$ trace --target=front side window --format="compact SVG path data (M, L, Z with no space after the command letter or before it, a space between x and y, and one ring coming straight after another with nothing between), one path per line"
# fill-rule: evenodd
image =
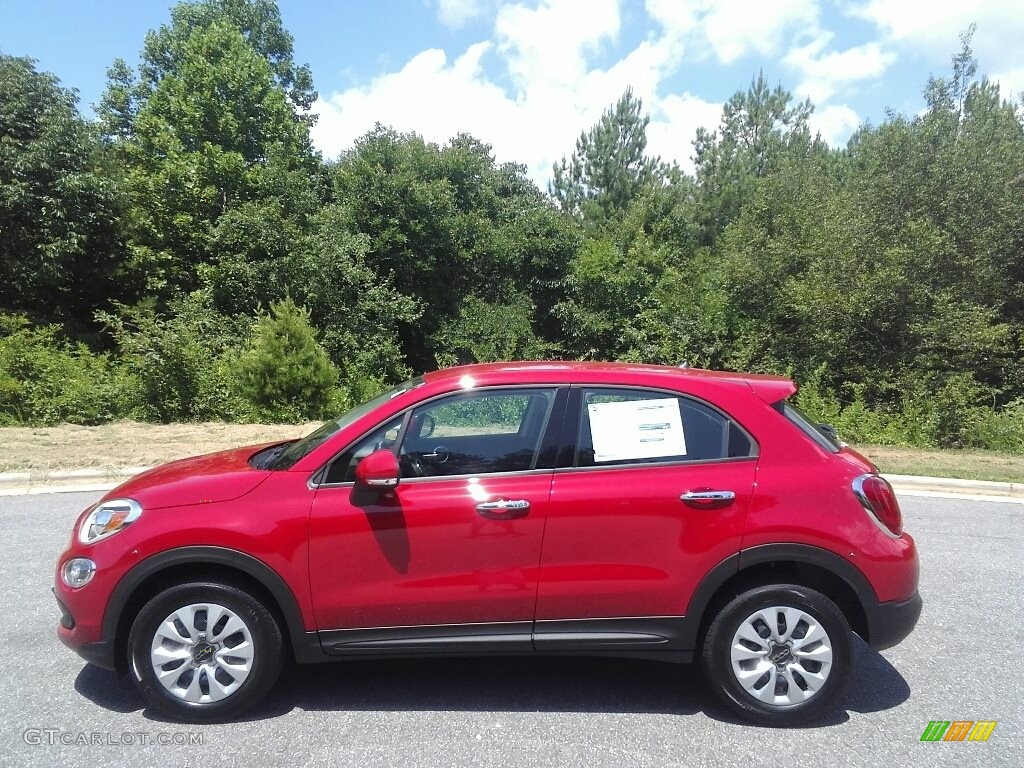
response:
M418 377L401 384L356 407L334 420L326 423L310 434L294 442L279 447L274 455L269 458L263 468L278 470L287 470L304 457L324 443L338 432L344 429L368 413L410 390L423 385L423 377Z
M692 398L658 392L609 388L583 388L582 393L575 465L581 467L647 463L718 460L730 458L745 458L755 454L755 446L749 437L737 424L717 410Z
M398 416L379 427L347 449L333 460L328 469L323 481L328 484L354 482L356 465L366 456L378 449L390 449L395 445L405 416Z
M461 393L429 402L413 409L399 451L399 461L404 477L426 477L522 471L534 468L540 444L554 398L554 388L523 389Z

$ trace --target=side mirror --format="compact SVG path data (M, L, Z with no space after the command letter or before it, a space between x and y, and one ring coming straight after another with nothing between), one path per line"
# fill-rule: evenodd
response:
M389 449L378 449L369 454L357 464L355 472L355 481L356 485L364 488L381 491L391 489L398 485L400 477L400 469L396 457Z

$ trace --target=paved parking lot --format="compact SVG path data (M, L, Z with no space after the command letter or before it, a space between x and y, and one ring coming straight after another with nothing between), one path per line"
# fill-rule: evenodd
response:
M8 544L1 566L6 587L0 595L0 765L205 766L223 765L424 766L797 766L1016 765L1024 752L1021 661L1024 623L1024 505L907 497L902 501L908 529L917 537L922 556L925 611L917 630L903 645L879 655L859 644L857 677L842 712L826 723L804 729L772 730L739 723L714 701L695 669L654 663L592 659L515 659L359 662L288 669L270 700L242 723L193 727L152 720L127 680L86 665L54 638L57 610L49 591L55 559L68 538L73 517L98 494L0 497L0 516ZM987 743L923 743L918 740L929 719L1000 721Z

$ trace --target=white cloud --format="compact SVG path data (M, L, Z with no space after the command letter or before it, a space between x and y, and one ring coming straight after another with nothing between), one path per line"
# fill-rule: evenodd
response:
M689 94L664 96L659 91L666 78L678 69L683 51L681 40L671 35L649 37L605 68L593 66L590 60L607 44L616 39L621 25L618 0L594 0L583 7L579 0L543 0L534 9L521 4L505 6L496 14L493 41L477 42L451 61L443 50L431 49L419 53L398 70L320 99L314 107L321 117L313 130L313 142L327 156L335 157L378 122L441 144L460 132L467 132L492 145L498 162L524 162L533 180L544 188L551 175L552 164L571 151L580 132L593 124L627 87L632 87L652 116L648 137L651 151L690 167L691 144L697 125L717 126L722 107ZM510 89L487 71L506 74Z
M1018 98L1024 90L1024 66L1016 66L992 75L991 79L999 83L1001 95L1005 99L1014 98Z
M314 109L320 116L312 131L313 143L328 156L337 156L377 122L408 132L415 131L429 140L443 142L460 132L469 132L481 138L504 135L503 125L514 119L515 104L510 101L499 87L482 76L480 60L491 49L491 42L473 44L450 65L444 50L430 49L419 53L400 70L374 79L368 85L351 88L316 102ZM524 149L516 145L515 136L509 136L509 152Z
M651 155L659 155L664 160L674 159L689 173L694 172L692 143L698 128L702 127L712 130L717 128L721 120L723 104L706 101L689 93L679 95L670 95L660 101L648 127L648 150Z
M1019 0L899 0L870 0L864 3L854 5L848 9L852 14L873 22L892 39L935 44L947 48L956 44L957 36L973 22L978 22L980 32L987 28L1006 27L1020 31L1024 26L1024 14Z
M896 55L889 51L885 51L878 42L870 42L841 51L823 52L833 36L829 33L822 33L806 45L790 50L782 60L805 78L794 90L798 95L807 97L817 104L823 104L844 87L861 80L879 77L896 60Z
M438 15L443 24L451 29L459 29L472 19L483 14L486 4L485 0L437 0Z
M422 51L398 69L320 99L315 107L321 117L313 130L313 141L326 156L335 157L378 122L441 144L463 131L491 144L498 162L525 162L530 177L543 188L551 176L551 165L573 149L576 140L628 86L642 99L651 119L648 128L648 151L692 171L693 139L699 127L717 128L723 105L687 91L666 94L666 82L679 73L685 53L689 59L713 56L725 63L747 54L767 55L789 49L782 61L802 77L797 93L819 102L810 124L830 145L842 145L862 120L844 98L849 85L881 76L896 58L886 42L873 41L838 51L828 50L833 36L820 27L818 0L766 0L757 6L740 0L647 0L647 11L653 22L647 37L603 67L594 64L618 39L622 24L619 0L540 0L532 6L521 0L497 9L491 38L473 44L453 57L437 47ZM439 12L452 24L462 23L493 0L473 2L440 1ZM1024 69L1007 70L1006 81L1024 82Z
M728 64L751 53L767 56L777 52L794 33L817 31L819 11L818 0L694 0L646 0L647 13L662 25L668 34L678 36L700 49L712 51L720 62Z
M939 73L948 71L950 58L960 50L959 36L972 22L978 25L972 41L972 47L979 61L979 74L1002 72L1005 76L1020 68L1020 42L1024 35L1024 6L1020 0L884 0L868 0L847 6L845 10L850 14L873 22L887 41L920 54L928 54L933 61L944 63Z
M819 133L824 140L834 147L840 147L845 145L851 134L861 123L861 119L855 111L847 105L831 105L815 110L809 121L812 133Z
M614 39L618 33L620 25L618 0L593 0L584 6L576 0L543 0L535 9L522 4L506 5L499 10L495 25L495 32L500 50L506 55L509 70L519 87L543 83L564 84L578 81L586 72L586 54L597 49L603 41Z

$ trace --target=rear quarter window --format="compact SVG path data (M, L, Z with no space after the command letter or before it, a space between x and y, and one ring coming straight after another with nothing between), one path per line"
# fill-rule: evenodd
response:
M796 426L809 438L825 450L836 454L842 447L840 443L818 427L816 423L809 418L794 405L788 401L782 401L773 406Z
M756 446L746 432L729 417L709 405L692 398L654 391L610 388L585 388L582 393L575 465L580 467L665 462L691 462L744 458L756 455ZM646 404L650 404L650 415L643 413Z

